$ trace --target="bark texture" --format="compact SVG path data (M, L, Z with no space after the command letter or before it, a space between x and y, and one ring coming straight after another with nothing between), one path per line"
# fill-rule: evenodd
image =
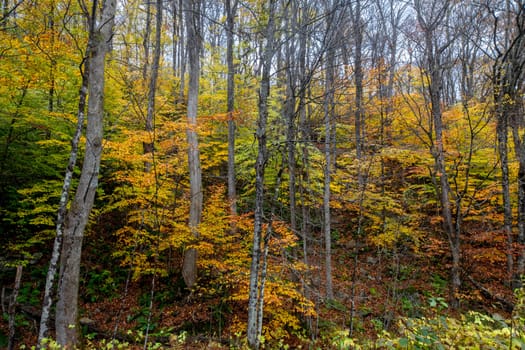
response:
M331 212L330 208L331 188L331 181L332 155L331 151L332 139L332 129L333 111L334 97L333 93L334 73L333 67L334 61L334 54L333 49L329 49L327 60L325 91L324 114L325 137L324 150L325 159L324 174L323 207L323 218L325 249L325 259L326 297L332 299L333 295L332 269L331 236Z
M83 127L88 90L88 80L89 58L85 58L84 69L82 73L82 82L80 90L77 117L77 126L72 141L72 146L61 192L56 223L56 234L53 245L52 254L47 273L42 310L41 314L37 347L39 348L43 339L48 336L49 321L55 282L55 277L58 269L61 249L63 240L64 222L67 212L67 204L74 170L78 154L78 148Z
M260 331L262 328L258 323L262 321L262 317L258 317L258 308L262 308L262 302L260 293L261 289L260 281L259 277L261 269L260 263L261 255L261 244L264 210L264 183L265 169L268 157L267 140L268 100L270 93L270 71L272 59L275 53L274 44L274 22L275 0L268 0L268 22L266 28L266 43L263 54L262 65L262 75L260 84L258 105L259 111L256 135L258 143L258 152L255 166L256 170L254 222L254 229L252 255L250 274L248 310L248 320L247 331L248 345L254 349L258 349L260 345Z
M200 0L185 0L184 3L186 16L187 48L189 63L189 76L187 106L187 120L188 126L186 132L188 147L188 158L190 181L190 207L189 226L193 236L195 239L199 237L198 226L201 222L203 201L202 184L202 173L201 169L199 145L197 130L197 116L199 87L200 65L200 43L201 39L198 30L200 27ZM191 289L195 285L198 276L197 269L197 250L194 248L187 248L184 255L183 272L183 277L187 287Z
M88 92L88 119L86 133L86 150L78 187L70 208L65 219L58 286L58 298L55 324L57 341L62 347L74 348L79 342L78 309L78 290L83 236L93 204L97 187L102 147L104 104L104 78L105 59L110 47L110 42L113 32L114 19L116 8L116 0L105 0L100 17L94 12L97 7L95 2L93 9L88 49L90 63L88 74L89 85Z
M232 7L232 0L225 0L226 16L227 16L226 23L227 47L227 92L228 133L228 197L230 204L230 210L232 215L236 215L237 211L236 194L235 156L235 137L236 127L234 115L235 103L234 95L235 91L234 79L235 75L235 70L233 58L233 48L234 38L233 34L234 26L234 18L238 1L235 0Z

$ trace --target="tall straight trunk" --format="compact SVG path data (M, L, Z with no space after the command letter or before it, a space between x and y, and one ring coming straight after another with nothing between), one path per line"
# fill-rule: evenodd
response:
M519 4L519 10L511 15L510 6L509 2L507 1L508 22L513 24L507 32L512 31L512 43L509 47L508 53L506 56L508 63L507 72L507 83L506 87L510 90L505 97L510 97L508 104L508 110L512 124L514 144L514 151L519 164L517 184L518 200L518 242L522 247L525 243L525 135L519 133L523 130L523 124L525 108L523 101L523 95L525 90L525 8L522 1ZM522 285L520 278L525 274L525 248L519 252L517 259L517 267L513 279L514 287L518 287Z
M305 274L305 278L301 280L304 298L310 299L309 280L310 280L308 242L310 235L310 207L308 203L308 198L313 198L311 193L310 174L310 158L308 150L310 145L310 135L308 125L308 117L306 104L308 87L310 86L307 74L307 62L306 58L307 44L307 34L308 12L305 5L295 12L300 13L299 24L298 52L297 56L298 66L298 79L300 83L298 94L298 104L297 111L299 118L298 129L300 142L302 166L299 172L299 199L301 214L301 221L300 236L302 240L302 246L303 262L306 269ZM313 321L311 316L306 316L305 322L308 331L314 338L315 334L312 330Z
M234 19L238 0L236 0L232 8L231 0L225 0L226 16L227 16L226 23L227 47L227 102L228 124L228 197L230 205L230 211L232 215L237 215L236 188L235 161L235 135L236 127L234 115L234 107L235 109L234 98L235 91L234 80L235 74L233 56L233 43L234 39L233 35L234 25Z
M339 5L338 1L330 2L327 10L329 14L326 18L325 49L324 56L325 74L324 99L323 103L324 125L325 140L324 141L324 176L323 199L323 228L325 251L325 292L327 298L333 299L332 255L331 228L331 210L330 206L332 167L335 163L336 157L336 143L335 104L335 58L337 45L336 40L338 27L343 17L343 11L337 13Z
M497 144L499 159L501 174L501 185L503 204L503 229L507 238L507 275L510 282L512 278L514 267L514 260L512 250L513 237L512 236L512 224L513 218L510 191L509 169L508 148L508 122L506 114L502 111L497 112L497 124L496 128L497 138ZM498 109L505 109L501 105Z
M88 75L89 82L88 95L88 119L86 133L86 147L83 165L76 193L64 222L63 241L58 286L58 296L55 325L56 331L56 340L62 347L74 348L79 343L78 306L78 292L83 235L93 204L98 183L98 179L102 149L103 133L105 66L105 60L113 33L114 18L116 9L116 0L104 0L100 18L96 15L97 3L94 1L90 24L90 35L88 45L89 68Z
M143 143L143 149L145 154L150 155L150 159L145 161L144 171L147 173L153 171L155 177L154 212L156 219L156 224L155 231L160 232L159 214L157 210L158 190L159 186L156 171L156 163L154 146L155 144L155 102L158 76L161 52L161 33L163 17L163 11L162 0L156 0L155 33L153 60L151 65L150 78L148 86L147 115L146 113L146 131L150 140ZM148 344L152 313L153 313L153 301L155 288L156 276L155 271L152 277L150 295L147 324L145 332L144 343L144 349L146 349Z
M55 4L53 0L49 7L49 21L48 25L50 29L50 44L51 52L49 56L50 59L49 76L48 105L48 111L53 112L54 110L54 104L56 72L57 63L55 57L55 48L56 36L54 19L55 13Z
M78 148L84 123L89 81L88 76L90 70L89 67L90 58L86 55L81 72L82 80L80 89L77 116L77 123L75 132L71 142L72 146L62 188L59 202L56 223L55 236L50 263L48 268L39 328L39 333L37 343L37 348L40 348L43 339L48 336L49 321L54 291L55 278L58 268L64 232L64 223L67 211L67 206L71 184L78 154Z
M468 82L473 81L474 77L473 70L476 65L475 62L476 53L468 49L468 46L463 43L463 46L459 58L462 62L461 71L460 87L461 95L460 101L462 105L464 118L468 121L468 146L466 154L462 163L465 169L463 173L463 184L461 187L454 178L455 224L456 235L460 237L462 231L463 219L465 214L464 205L467 212L470 204L465 203L470 185L471 165L475 150L475 144L478 132L476 129L477 125L473 122L469 108L473 96L472 85ZM471 39L467 39L469 43Z
M523 112L520 109L520 102L514 97L514 101L510 106L513 121L512 126L512 132L514 144L514 149L519 166L518 169L517 186L518 202L517 200L518 218L517 216L518 236L517 240L520 245L525 244L525 146L519 132L519 123L516 119L522 117L518 116ZM511 286L514 288L518 288L521 284L520 278L525 272L525 249L518 254L516 261L516 270L512 275ZM512 251L507 254L512 256Z
M518 242L522 247L525 243L525 150L520 146L519 162L518 179L517 183L518 189ZM515 276L516 283L519 277L524 275L525 271L525 248L519 254L517 258L517 264ZM517 287L521 285L519 282L514 285Z
M183 12L182 0L171 0L172 16L172 55L173 59L172 66L172 71L174 78L178 79L180 86L179 84L178 91L175 85L173 92L174 102L178 107L182 108L184 101L185 77L186 66L185 47L186 44L185 39L185 31L183 17L184 10Z
M265 289L267 278L268 257L269 247L269 242L273 229L273 219L275 216L275 210L278 200L281 186L284 163L277 175L274 194L269 215L269 220L263 240L262 267L261 266L258 296L257 322L257 333L260 337L262 334L264 310L264 301Z
M386 6L382 5L379 0L376 5L380 16L382 32L390 35L381 37L381 48L378 53L377 58L377 65L379 73L378 92L381 101L380 110L380 143L381 149L390 144L392 139L390 128L394 106L393 100L395 75L396 73L395 67L396 63L397 45L399 23L402 11L394 9L394 0L390 0ZM384 197L386 191L385 157L382 153L380 158L381 176L381 193ZM381 209L382 225L382 231L386 231L387 220L386 212L388 211L384 202ZM383 57L386 59L383 67Z
M452 260L451 277L451 298L453 307L457 307L458 303L457 296L461 285L460 272L460 241L459 232L454 225L450 200L451 194L447 171L444 156L442 115L439 108L432 107L432 114L434 121L436 138L434 148L434 156L436 168L439 175L440 183L440 198L443 221L444 228L448 238L451 251ZM432 101L433 106L438 101Z
M396 75L396 71L398 38L398 32L404 9L397 10L397 13L394 8L394 0L389 1L389 10L390 24L391 28L389 37L387 38L388 42L389 54L387 74L387 82L385 96L388 101L385 110L385 126L390 126L394 107L394 103L393 99L394 93L394 84ZM391 135L390 128L387 128L385 132L385 137L389 144L391 141Z
M184 16L183 13L185 12L184 7L184 0L178 0L179 6L179 30L180 34L179 43L179 52L178 59L180 63L180 86L178 98L178 103L183 103L184 99L185 85L185 79L187 55L187 51L185 37L185 31L182 25L183 23L183 19L192 13L187 13Z
M145 27L143 35L144 35L142 44L144 53L144 60L142 68L142 75L144 87L146 87L146 84L148 73L150 62L149 63L150 57L150 45L151 23L151 3L149 0L145 0L146 12Z
M451 204L451 192L445 160L445 154L443 140L443 126L441 105L442 83L441 65L437 56L432 37L433 33L431 30L426 30L425 35L426 55L430 78L428 89L431 105L431 116L434 126L435 140L432 151L436 170L439 175L440 187L440 195L441 213L443 221L443 227L447 235L451 252L452 259L451 276L451 304L454 308L458 306L458 301L457 296L461 285L460 272L460 240L459 233L454 225Z
M150 72L150 56L151 46L150 39L152 23L151 2L149 1L145 1L146 11L146 20L142 43L144 54L144 60L142 68L142 76L144 89L148 91L147 108L146 113L145 130L150 137L151 137L153 129L153 121L155 86L152 86L153 81L157 79L152 76L155 72L153 67ZM153 152L154 143L151 139L143 142L143 153L147 155ZM146 173L151 171L151 164L150 160L144 160L144 170ZM151 77L148 85L148 75Z
M247 334L248 344L252 349L258 349L260 345L260 331L262 328L258 323L263 318L259 316L258 310L262 307L263 300L260 300L261 285L259 276L261 271L260 265L261 253L261 243L264 212L264 183L265 169L268 156L267 140L268 101L270 93L270 71L272 59L275 53L274 48L274 35L275 29L274 18L275 6L276 0L268 0L268 21L265 34L266 44L264 48L262 60L262 73L259 90L259 99L258 104L259 110L256 136L258 143L258 152L255 167L256 172L255 187L254 228L249 288Z
M155 131L154 133L155 121L155 101L159 68L161 49L161 35L163 11L162 8L162 2L157 0L156 7L156 14L155 18L156 22L155 29L155 35L153 59L149 76L147 107L145 129L149 136L149 140L143 142L143 151L146 155L151 154L151 158L153 159ZM151 172L152 161L146 159L144 166L144 172ZM149 56L149 42L145 48L145 54ZM150 4L148 2L148 18L151 14ZM149 17L148 19L147 27L151 27L151 19ZM149 37L149 31L144 36ZM147 78L147 73L144 73L144 77Z
M510 190L509 159L509 121L511 117L508 99L511 99L512 94L509 88L510 84L507 74L509 67L506 67L507 63L503 61L495 64L493 72L494 76L494 98L496 105L496 118L497 122L496 131L498 151L501 174L501 182L503 205L503 229L507 238L507 274L510 283L520 284L519 277L514 269L513 240L512 225L513 221L512 204ZM520 157L519 136L515 134L514 139L517 157ZM518 207L520 203L520 188L518 187ZM520 179L521 169L518 170L518 186ZM520 214L518 208L518 218ZM518 225L520 224L518 219Z
M332 139L332 127L334 108L334 67L335 57L334 49L331 42L327 52L326 65L325 90L324 113L324 122L325 132L324 153L325 157L324 176L323 205L323 219L325 250L325 258L326 298L333 298L332 262L331 243L331 212L330 208L331 188L331 181L332 155L331 151Z
M289 171L289 179L288 183L289 193L290 227L293 233L297 233L297 215L296 211L297 207L296 202L296 170L295 151L296 147L295 108L296 102L295 93L296 71L292 66L296 60L292 55L295 55L295 47L293 38L286 44L286 68L286 93L284 105L284 113L286 120L286 126L287 130L286 134L288 173ZM293 9L291 28L295 29L296 25L296 17L297 11Z
M190 202L189 225L192 235L196 240L199 236L198 227L201 221L203 201L202 184L202 177L200 159L200 154L197 130L198 94L199 94L200 58L200 52L201 40L199 31L200 25L200 0L184 0L184 7L186 15L187 44L187 48L189 63L189 76L187 106L187 121L188 125L186 132L188 147L188 159L190 182ZM195 284L197 279L197 250L194 248L185 249L182 275L187 286L190 290Z
M361 161L363 157L365 127L364 122L363 89L363 74L362 60L363 22L361 14L361 1L357 0L354 6L351 7L353 24L353 34L355 42L354 55L354 73L355 95L355 113L354 113L356 153L356 157L358 162L358 182L360 190L364 187L364 176L361 169Z
M305 203L306 199L306 195L304 192L305 186L309 189L309 155L308 151L309 143L309 134L307 122L306 95L309 84L306 72L306 57L307 41L306 24L308 21L308 13L304 7L300 12L302 14L299 32L299 39L298 62L299 78L301 83L299 88L298 99L299 131L301 142L301 156L303 169L302 184L300 185L301 209L302 222L301 229L301 234L303 242L303 261L308 267L308 246L307 242L308 236L309 214L308 207Z
M179 66L178 56L179 34L178 12L179 12L176 1L175 0L171 0L171 5L172 27L172 34L171 38L172 52L172 73L174 77L177 77ZM177 93L175 88L173 92L175 96Z

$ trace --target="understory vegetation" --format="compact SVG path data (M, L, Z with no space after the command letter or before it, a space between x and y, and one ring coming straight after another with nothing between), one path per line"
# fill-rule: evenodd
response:
M525 83L525 0L151 0L2 0L0 12L0 348L25 349L525 349Z

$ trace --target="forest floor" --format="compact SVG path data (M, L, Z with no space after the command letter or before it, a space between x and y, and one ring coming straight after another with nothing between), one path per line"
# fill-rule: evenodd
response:
M395 330L397 320L401 317L418 317L427 315L432 301L449 301L448 285L449 267L448 246L446 240L428 236L423 239L415 250L402 245L389 249L369 248L354 241L341 239L334 243L333 267L334 275L334 300L323 300L323 268L317 270L318 277L312 278L314 288L318 288L317 316L309 320L310 329L320 344L323 330L332 327L349 330L351 337L373 339L383 330ZM164 343L168 348L177 348L198 349L227 349L241 342L238 335L228 328L233 317L244 319L247 310L226 307L216 298L203 299L183 293L169 293L174 287L159 279L155 289L165 294L156 295L157 303L154 308L150 341ZM510 317L510 304L514 302L514 296L506 281L505 237L499 231L489 232L478 231L474 229L463 236L462 287L459 297L460 305L459 309L443 308L438 312L452 316L471 310ZM125 283L121 281L109 296L98 295L89 290L98 290L95 285L84 284L81 291L81 320L86 336L94 340L115 338L141 348L148 322L149 308L148 304L151 283ZM43 268L32 270L26 269L20 293L17 321L17 347L34 345L36 341L39 307L39 289ZM0 347L7 344L7 317L0 319ZM289 348L304 347L306 339L286 339ZM96 264L97 256L90 256L89 248L83 257L86 264ZM320 262L322 255L320 251L309 258L313 265L323 266ZM5 296L2 300L2 311L6 317L7 303ZM101 265L84 267L100 270ZM8 289L11 281L2 281ZM102 267L102 272L111 267Z

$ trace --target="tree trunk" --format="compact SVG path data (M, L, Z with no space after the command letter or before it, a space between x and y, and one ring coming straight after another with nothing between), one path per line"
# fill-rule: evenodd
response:
M323 220L325 248L325 259L326 297L332 299L333 295L332 266L331 241L331 212L330 208L331 188L331 173L332 161L331 156L332 134L332 127L334 108L334 69L335 55L333 46L333 41L330 41L327 54L326 63L325 91L324 112L325 139L324 146L325 163L324 170L323 210Z
M179 54L178 58L180 63L180 87L179 91L178 102L181 103L184 101L185 81L187 51L185 37L185 31L183 27L183 18L191 14L189 12L183 17L184 9L185 5L184 4L186 0L179 0L179 17L180 30L179 45L180 43L179 50Z
M144 35L142 44L144 52L144 58L143 56L144 61L142 67L142 76L144 87L145 89L147 80L149 66L150 52L150 45L151 23L151 3L149 0L145 0L146 13L145 26L143 35Z
M517 120L520 119L523 112L519 100L513 97L514 101L509 107L509 116L512 121L512 132L514 144L514 151L519 164L517 182L517 191L518 197L517 206L518 212L517 217L518 235L517 242L521 245L525 244L525 145L520 135L520 122ZM518 255L516 261L517 265L516 270L511 276L511 288L517 288L521 286L521 277L525 272L525 250L522 250ZM507 259L513 259L513 251L509 249L507 255ZM511 235L509 248L512 248L512 237Z
M510 193L509 167L508 154L508 128L507 117L504 112L497 112L497 125L496 129L497 137L497 143L500 166L501 174L501 184L503 204L503 229L507 238L507 274L509 281L512 280L514 260L512 250L512 244L513 240L512 233L512 223L513 219L512 208Z
M155 45L149 78L147 106L145 130L150 138L149 140L143 142L143 151L145 155L151 154L151 160L145 160L144 165L144 171L147 173L151 171L152 164L154 161L154 141L155 134L154 130L155 126L155 100L158 76L159 66L161 51L162 6L162 3L157 0L156 9ZM145 32L144 47L146 59L145 65L145 69L148 68L149 44L149 32L151 29L151 7L148 1L147 8L147 32ZM146 82L148 76L146 69L143 74L143 77Z
M189 75L187 109L187 120L188 126L186 132L188 147L188 158L190 182L190 203L189 226L192 234L195 239L199 238L198 226L201 221L203 201L200 155L197 128L198 97L199 91L200 63L200 53L201 39L199 30L200 26L200 0L184 0L186 16L187 46L189 65ZM197 250L194 248L187 248L184 255L183 269L182 274L187 287L191 289L195 284L198 276L197 271Z
M261 245L264 211L264 183L265 169L268 156L267 143L268 100L270 93L270 71L272 59L275 53L274 48L274 22L275 0L268 0L268 21L265 34L266 40L266 45L264 49L262 61L262 75L260 83L258 104L259 112L256 135L258 143L258 152L255 166L256 170L254 221L254 229L249 289L247 334L248 344L252 349L258 349L260 345L260 327L257 321L262 318L258 314L258 308L260 308L260 284L259 277L260 271Z
M88 73L89 86L88 93L88 119L86 133L86 147L83 165L76 193L64 222L63 241L58 286L58 300L56 310L56 340L62 347L74 348L79 343L78 310L78 295L79 277L83 236L93 204L98 182L103 136L104 74L105 60L113 33L113 27L116 8L116 0L105 0L100 17L96 19L96 2L94 3L90 23L90 34L87 53L89 58Z
M363 157L365 128L363 98L363 74L362 60L363 22L361 14L361 0L355 1L355 5L350 7L352 11L353 28L353 34L355 42L354 55L354 73L355 95L355 113L354 113L356 153L356 157L358 162L358 176L359 192L364 188L365 182L364 176L361 167L361 161Z
M429 33L427 33L426 43L431 77L428 89L429 90L431 105L431 113L434 125L435 135L435 142L433 146L433 153L436 170L438 174L440 182L440 200L443 222L443 226L448 238L451 251L452 260L451 277L451 303L453 307L457 307L458 303L457 296L461 285L460 274L460 244L459 233L456 229L453 220L450 198L451 194L445 160L445 154L443 142L443 127L441 105L442 78L440 72L440 67L437 58L433 56L434 51L432 40Z
M282 179L282 175L284 166L284 161L283 164L277 175L273 200L271 204L271 208L269 218L270 218L267 227L263 240L262 266L261 266L258 295L257 316L257 333L259 337L262 335L264 308L264 301L265 289L267 278L268 257L269 247L269 241L271 237L273 229L273 221L275 214L276 203L278 202Z
M296 146L295 109L296 100L294 94L294 83L296 79L295 75L292 70L292 54L294 54L295 48L291 44L287 45L286 63L287 83L284 109L284 113L286 120L286 125L287 131L286 135L287 147L287 157L289 177L288 185L289 191L290 228L294 234L297 233L296 194L296 172L295 149Z
M237 215L236 190L235 159L235 135L236 127L234 115L234 99L235 91L234 80L235 74L233 58L233 43L234 39L233 35L235 14L238 1L236 0L232 7L231 0L225 0L226 15L227 55L227 68L228 72L227 79L227 102L228 124L228 197L230 205L230 211L232 215Z
M447 14L451 11L451 2L447 1L431 6L422 1L414 1L418 24L422 28L424 44L424 63L422 68L428 75L428 83L426 90L430 104L430 120L434 130L434 140L430 129L430 141L431 152L434 159L435 172L439 178L439 185L436 189L439 193L439 198L443 223L443 228L448 240L452 258L450 298L452 307L457 307L459 303L457 296L461 285L460 272L460 241L459 232L454 224L451 205L451 191L446 166L443 136L443 127L441 103L442 103L444 65L443 60L443 52L452 43L448 37L444 41L440 41L439 30L446 27Z
M56 72L57 64L55 56L55 36L56 36L54 19L55 13L55 6L54 2L51 2L49 10L49 27L51 32L50 35L50 49L52 50L49 56L50 61L49 74L49 79L48 102L48 111L53 112L54 110L55 87L56 79Z
M517 183L518 191L518 242L522 247L525 243L525 137L523 134L524 110L525 106L523 100L525 77L525 8L522 2L518 2L519 9L515 12L511 12L511 8L508 1L507 4L508 22L513 24L506 28L507 35L512 35L512 42L508 47L505 57L505 63L506 67L505 76L505 89L507 92L501 102L506 103L505 110L511 114L506 117L512 121L512 125L514 144L514 151L519 164ZM525 249L522 248L517 257L517 266L513 280L513 287L517 288L522 285L520 278L525 274Z
M493 36L500 35L496 31L501 28L504 35L501 46L494 42L496 55L492 69L493 96L495 105L495 113L497 120L497 138L502 180L501 179L503 202L504 218L503 227L507 237L507 269L512 288L521 286L520 276L525 272L525 249L518 254L516 271L514 271L513 239L512 226L513 220L510 193L508 135L508 128L511 127L514 141L514 151L519 164L517 184L518 188L518 243L525 244L525 149L522 143L520 132L523 122L523 102L522 98L525 78L523 74L525 67L525 6L518 0L515 7L507 0L505 13L501 13L501 9L491 8L492 15L495 19ZM497 15L499 11L501 15Z
M153 60L151 67L150 78L148 86L148 93L146 123L146 131L150 139L142 144L145 155L151 155L150 160L145 160L144 167L144 171L147 173L153 170L155 178L155 195L154 200L156 221L158 225L159 214L157 211L158 181L156 168L155 149L155 102L158 76L161 52L161 33L163 18L163 11L162 0L156 0L155 33ZM147 324L145 332L144 343L143 349L146 349L148 342L154 303L153 302L155 287L156 275L154 271L152 278L150 295ZM155 231L160 232L160 223L159 227L155 227ZM150 6L148 3L148 17L150 14ZM160 240L161 237L156 238Z
M525 244L525 158L525 150L520 149L519 161L518 180L517 182L518 188L518 244L523 247ZM517 258L517 266L514 281L515 279L515 283L513 287L517 287L521 286L521 281L518 279L525 274L525 249L522 249Z
M10 298L8 309L8 314L9 318L8 325L9 334L8 345L8 350L13 350L15 342L15 328L16 312L17 300L20 287L23 267L22 265L18 265L16 269L15 281L13 291Z
M308 267L308 246L309 216L309 207L306 203L306 197L305 188L310 188L309 184L310 180L309 171L309 154L308 149L310 142L310 137L307 122L306 95L307 89L310 84L306 72L306 61L307 39L306 27L308 22L308 12L304 7L299 11L302 15L300 20L299 47L298 57L299 67L299 78L301 82L299 89L298 98L299 131L301 143L302 174L300 187L301 209L302 222L301 227L301 234L303 242L303 263Z
M172 34L171 38L172 52L172 72L174 77L178 77L179 63L179 52L178 48L179 42L179 29L178 14L179 10L177 7L177 3L175 0L171 0L171 5L172 27ZM173 91L174 96L178 93L175 88Z
M46 283L44 293L43 303L40 321L39 332L37 344L37 348L40 348L43 339L48 336L48 326L54 290L55 277L58 269L58 265L63 239L64 227L63 227L67 211L67 206L73 174L78 154L78 148L83 128L87 98L89 81L88 77L90 57L86 56L84 63L84 68L81 72L82 77L77 114L77 123L75 133L71 142L72 146L61 192L56 222L56 235L54 241L51 258L46 277Z
M298 123L298 135L301 154L302 167L299 171L298 176L298 182L299 200L301 213L300 236L302 240L302 260L306 269L304 276L301 280L303 294L306 299L310 299L311 294L309 288L310 275L309 266L309 245L308 241L310 238L310 206L308 203L309 199L314 197L311 190L310 175L310 159L309 150L311 139L308 125L307 102L307 94L310 84L310 77L307 73L307 60L306 60L309 14L307 10L309 4L305 3L294 12L299 16L298 22L298 28L299 32L297 60L298 64L298 78L299 84L297 96L298 101L297 114L299 118ZM305 321L308 332L314 337L312 317L307 315Z

